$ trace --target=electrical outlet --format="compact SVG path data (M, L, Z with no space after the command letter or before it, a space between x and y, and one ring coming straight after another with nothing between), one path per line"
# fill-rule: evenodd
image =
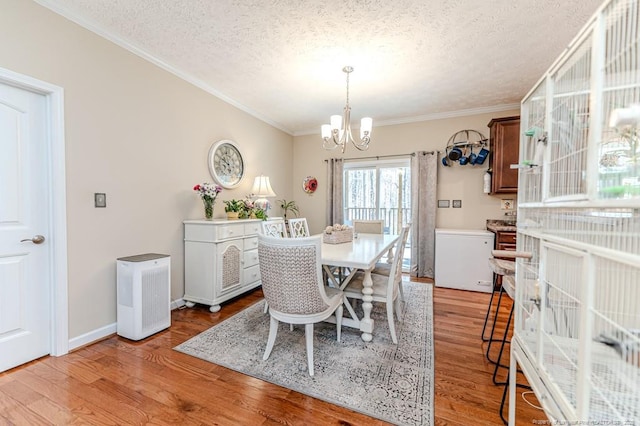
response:
M512 199L502 199L501 202L501 209L504 210L510 210L514 209L514 200Z
M452 207L455 208L461 208L462 206L462 200L452 200Z

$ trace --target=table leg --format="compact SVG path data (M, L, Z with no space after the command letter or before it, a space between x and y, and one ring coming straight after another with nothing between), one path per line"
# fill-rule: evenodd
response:
M363 295L363 305L364 316L360 323L360 331L362 331L362 340L369 343L372 339L372 334L374 326L374 321L370 315L372 310L373 292L372 286L373 286L371 275L371 270L366 270L363 282L363 287L362 291Z
M393 246L388 250L387 255L386 263L391 264L393 261L394 254L393 253Z

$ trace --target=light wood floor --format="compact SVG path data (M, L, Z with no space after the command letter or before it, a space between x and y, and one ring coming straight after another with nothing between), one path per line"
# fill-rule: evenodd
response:
M140 342L133 342L114 336L61 357L46 357L4 373L0 373L0 424L32 425L43 424L119 424L268 425L376 425L386 424L369 417L256 379L172 350L175 346L259 300L263 294L258 290L225 304L220 312L212 314L203 306L173 311L171 328ZM437 425L500 425L501 421L498 413L503 388L490 382L494 367L484 359L480 334L489 295L434 288L435 376L435 417ZM536 419L545 419L544 415L520 401L518 405L518 424L529 425ZM506 321L508 305L500 315L502 324Z

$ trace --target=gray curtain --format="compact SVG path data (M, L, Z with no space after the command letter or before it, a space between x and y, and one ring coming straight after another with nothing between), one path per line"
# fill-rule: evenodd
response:
M344 161L341 159L336 159L332 158L327 160L327 187L326 210L326 225L332 225L337 223L342 224L344 220L344 208L343 187L344 173L343 175L344 165Z
M437 181L437 152L431 152L417 151L413 156L411 163L412 212L411 243L411 276L434 278L435 244L435 232L437 197L436 191Z

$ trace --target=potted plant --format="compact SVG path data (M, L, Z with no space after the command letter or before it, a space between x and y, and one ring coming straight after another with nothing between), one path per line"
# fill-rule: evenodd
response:
M287 221L287 216L288 212L294 213L296 217L298 216L299 212L298 206L294 200L288 201L285 199L281 199L283 200L278 200L278 202L283 211L283 217L286 223Z
M233 199L224 201L225 205L225 211L229 220L234 220L239 218L240 213L244 211L244 201L240 200Z
M268 217L266 211L260 208L256 208L254 214L255 214L255 218L263 220L267 220Z

